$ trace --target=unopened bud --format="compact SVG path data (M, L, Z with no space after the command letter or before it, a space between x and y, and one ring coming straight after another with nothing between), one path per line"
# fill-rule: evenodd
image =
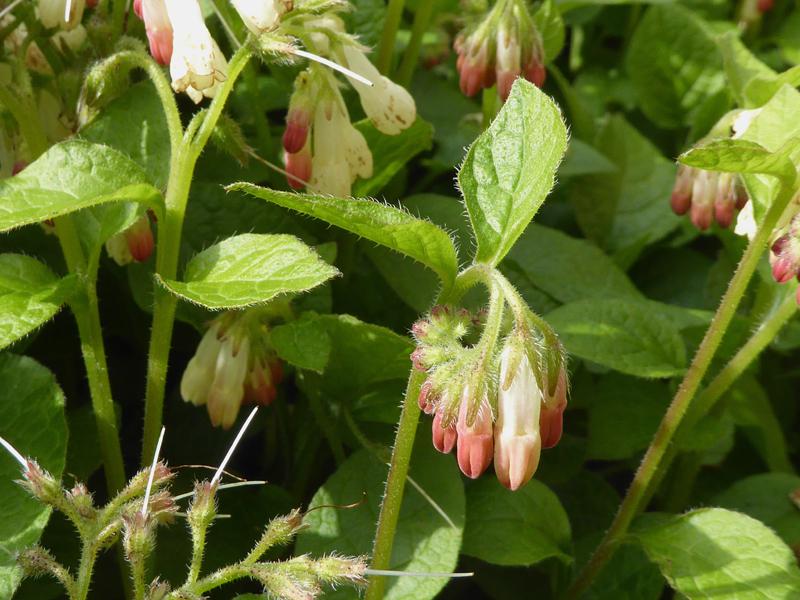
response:
M93 498L87 487L82 483L77 483L66 495L66 500L75 508L76 512L85 518L92 518L96 513L93 502Z
M440 452L446 454L450 453L456 445L458 438L457 430L454 422L444 427L443 418L443 411L441 409L435 413L432 425L432 439L434 447Z
M493 450L493 419L492 410L486 398L479 399L479 405L473 422L469 424L468 417L473 399L470 389L465 387L461 401L456 429L458 435L457 444L457 456L460 469L467 476L474 479L480 476L488 467L492 460Z
M152 519L149 515L143 515L140 511L136 510L131 513L123 516L123 547L127 558L131 561L144 561L152 552L154 548L154 531Z
M213 485L208 481L195 482L193 500L187 512L187 519L189 524L192 529L199 528L205 529L217 515L216 496L216 492L217 488L216 484Z
M418 398L418 404L421 410L426 414L432 414L435 409L435 394L431 380L426 380L421 387Z
M289 544L303 527L303 516L298 509L294 509L288 515L276 517L268 523L262 536L256 544L251 552L248 556L248 561L253 562L257 560L266 552L270 549L277 546L284 546Z
M35 497L47 505L54 506L59 504L63 498L61 486L48 472L41 468L37 462L31 459L27 459L27 467L23 473L24 479L23 486L27 488Z
M364 583L364 573L367 567L366 560L362 557L345 557L334 555L330 555L315 560L312 564L313 572L322 583L333 585L344 583L359 584Z

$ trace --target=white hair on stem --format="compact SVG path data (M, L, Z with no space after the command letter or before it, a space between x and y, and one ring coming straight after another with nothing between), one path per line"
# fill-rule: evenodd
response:
M157 443L151 466L142 507L141 512L143 517L147 515L150 497L156 469L165 433L165 427L162 427Z

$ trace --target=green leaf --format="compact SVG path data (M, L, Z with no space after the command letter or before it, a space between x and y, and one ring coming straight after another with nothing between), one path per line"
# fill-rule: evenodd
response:
M389 569L416 572L451 572L456 568L464 523L465 501L461 479L452 457L439 454L432 449L429 439L421 439L414 450L410 475L448 517L455 527L446 521L414 487L407 486L401 510ZM313 496L305 522L309 526L297 536L296 554L307 553L317 556L333 552L351 555L370 555L387 469L379 459L362 450L349 457ZM447 583L448 579L420 577L391 577L387 584L385 600L427 600L433 598ZM343 587L326 595L330 599L358 599L359 592L351 588ZM363 498L364 502L353 508L343 510L336 507L359 501Z
M16 177L0 181L0 231L6 231L24 225L40 222L103 203L129 201L144 202L151 205L157 204L160 193L148 183L144 171L126 156L111 148L78 140L68 140L52 147Z
M533 17L536 27L541 35L544 49L545 64L548 64L556 59L563 48L565 40L565 26L560 12L553 0L545 0L533 15Z
M773 153L757 143L742 139L725 139L715 141L693 148L679 157L679 161L687 165L707 170L740 173L760 173L774 176L791 185L796 175L796 170L790 158L791 152L789 148Z
M649 562L644 552L636 545L625 544L618 549L583 596L581 600L657 600L662 597L662 593L664 586L664 580L656 566Z
M570 554L570 525L567 515L558 498L547 486L534 479L516 492L512 492L503 487L496 478L487 476L469 484L467 488L467 515L462 552L493 564L509 566L528 566L553 557L568 563L572 561Z
M762 522L774 530L787 545L794 547L800 543L800 510L791 497L800 489L800 477L792 473L764 473L743 478L732 485L726 490L713 498L713 503L723 508L741 512Z
M89 142L110 146L129 157L143 169L147 176L148 181L161 190L166 184L169 173L170 155L169 135L161 103L153 85L147 80L130 87L126 92L103 108L100 114L79 132L79 137Z
M324 387L332 395L349 400L356 394L375 383L395 379L406 379L410 366L409 356L414 347L409 339L381 326L365 323L349 315L313 315L273 328L271 335L271 341L280 357L301 369L306 369L325 374Z
M720 50L729 87L738 105L743 108L753 108L765 103L758 101L748 93L749 84L755 79L774 79L777 73L753 55L750 51L742 42L736 32L729 31L717 38L716 42Z
M505 259L504 265L512 261L528 276L533 284L557 300L564 303L585 298L621 297L637 299L642 297L631 281L608 256L590 242L573 238L557 230L532 223Z
M613 173L617 171L617 166L600 152L587 143L576 138L571 138L564 160L561 164L558 173L560 177L570 177L600 173Z
M342 16L347 26L347 31L357 35L362 43L368 46L374 46L378 44L386 16L386 3L382 0L351 0L352 10L344 11Z
M675 128L691 123L693 114L704 101L722 89L724 82L720 53L707 24L690 10L676 4L652 6L641 20L631 40L627 55L626 66L639 98L642 111L657 124L666 128Z
M309 247L295 236L276 234L245 234L229 238L201 252L189 261L186 267L183 281L175 281L158 278L170 291L185 299L213 310L220 309L239 308L264 303L282 294L304 292L322 284L338 274L338 270L325 262Z
M77 281L73 275L59 280L48 267L33 258L17 254L1 254L0 259L0 349L20 339L53 317L75 289Z
M598 460L617 460L629 458L648 446L670 401L670 391L664 383L656 381L638 381L632 378L612 373L602 379L592 395L589 417L588 458Z
M567 304L547 314L546 318L556 331L570 354L631 375L648 378L668 377L678 375L684 371L686 360L685 346L678 330L671 320L651 309L653 304L619 298L614 299L580 300Z
M353 187L353 195L357 197L365 197L374 195L378 192L415 156L421 152L430 149L432 145L433 129L429 123L418 117L412 125L397 135L392 136L381 133L367 119L356 123L356 127L364 136L373 155L373 174L370 178L357 180Z
M458 261L453 241L445 231L428 221L416 218L401 209L369 200L334 198L309 194L296 194L263 188L247 183L238 183L228 186L228 190L240 190L273 203L322 220L406 255L432 269L440 278L447 289L452 284L458 269Z
M652 561L658 565L672 587L689 598L712 598L716 600L786 599L795 597L800 586L800 572L793 552L775 533L761 522L743 514L719 508L710 508L692 511L683 515L666 517L650 522L646 521L632 532Z
M585 235L615 257L617 264L629 265L644 247L662 238L679 225L680 219L671 211L668 200L674 183L675 166L661 155L658 149L620 116L612 116L606 120L598 132L594 147L609 159L618 169L612 173L598 173L573 179L570 186L570 199L576 210L578 222Z
M458 174L458 182L463 195L477 243L476 261L497 265L509 251L536 213L553 186L556 170L565 152L567 143L567 131L559 107L534 85L518 78L507 101L488 129L482 133L470 148Z
M0 387L3 391L3 400L0 404L0 434L25 456L35 459L56 478L60 478L65 463L67 439L63 394L50 371L30 358L0 353ZM0 457L0 598L10 598L21 579L21 573L16 564L16 553L36 543L50 516L50 508L44 506L16 483L21 474L20 464L4 451Z

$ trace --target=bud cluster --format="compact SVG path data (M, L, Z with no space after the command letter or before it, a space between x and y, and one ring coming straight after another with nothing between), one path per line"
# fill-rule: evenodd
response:
M692 223L702 231L707 230L715 220L720 227L728 228L733 222L737 212L743 208L749 199L739 174L716 172L680 165L670 200L672 209L678 215L689 213Z
M488 361L486 351L462 343L482 321L464 309L436 306L427 317L415 323L411 330L418 344L411 357L414 368L427 374L417 400L422 411L433 416L432 429L433 444L439 452L448 453L456 448L459 467L470 478L478 478L494 460L496 474L502 484L512 490L518 489L530 480L538 466L541 449L555 446L561 438L563 413L567 403L567 377L562 350L558 342L547 344L544 336L534 335L529 329L516 325L498 347L490 349Z
M286 128L283 136L284 158L289 184L297 190L307 186L313 191L343 197L350 196L352 183L358 178L369 178L373 171L373 157L365 138L353 125L338 82L328 70L313 64L296 77L286 119ZM365 49L346 33L343 21L335 14L327 13L302 23L308 33L305 43L321 56L332 59L369 81L369 85L353 78L348 79L357 93L366 116L379 131L386 135L397 135L412 125L416 118L416 105L408 91L381 74L366 56Z
M183 375L180 388L183 399L196 405L206 405L212 425L228 429L235 421L242 404L270 405L277 395L277 385L281 382L283 375L282 365L268 341L268 323L270 315L263 309L250 309L243 311L229 311L216 318L204 335L193 357L189 362Z
M772 244L770 254L770 261L773 278L779 283L785 283L794 278L800 279L800 213L793 216L788 225L781 230L778 236ZM797 290L797 301L800 306L800 288Z
M539 87L543 85L546 75L544 49L541 35L536 26L525 1L521 0L497 1L492 9L477 23L461 32L455 39L454 48L458 55L457 65L462 93L472 97L482 89L497 85L498 95L505 102L515 79L522 76Z

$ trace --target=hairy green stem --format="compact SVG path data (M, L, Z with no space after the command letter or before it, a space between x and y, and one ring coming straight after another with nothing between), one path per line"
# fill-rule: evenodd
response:
M156 275L164 279L176 279L177 275L182 228L192 180L196 163L218 120L235 82L252 55L248 46L242 46L230 60L227 79L220 87L195 135L185 136L173 153L165 200L165 214L159 225L156 261ZM154 298L153 317L149 349L145 401L145 410L141 462L146 466L151 460L162 424L164 396L177 299L156 282L154 286Z
M401 21L405 3L405 0L389 0L381 38L378 47L378 54L376 65L380 72L384 75L388 75L391 69L397 32Z
M577 599L587 590L596 576L611 558L627 532L633 519L641 509L652 480L656 477L662 462L676 432L688 410L742 298L777 222L792 197L794 189L783 184L778 196L769 210L761 226L745 251L699 348L641 463L610 527L586 565L566 593L567 599Z
M424 36L427 31L436 8L437 0L428 0L424 2L418 3L412 28L411 37L396 75L395 80L402 86L407 87L411 82L415 70L417 66Z
M83 545L80 558L78 575L76 579L76 584L75 588L76 592L75 597L76 600L86 600L88 596L93 572L97 554L97 550L94 545L94 541L86 541Z
M410 374L396 436L374 542L371 569L389 570L393 543L396 530L415 437L419 421L420 409L416 399L426 374L414 369ZM371 576L364 600L379 600L383 597L387 579L382 576Z

